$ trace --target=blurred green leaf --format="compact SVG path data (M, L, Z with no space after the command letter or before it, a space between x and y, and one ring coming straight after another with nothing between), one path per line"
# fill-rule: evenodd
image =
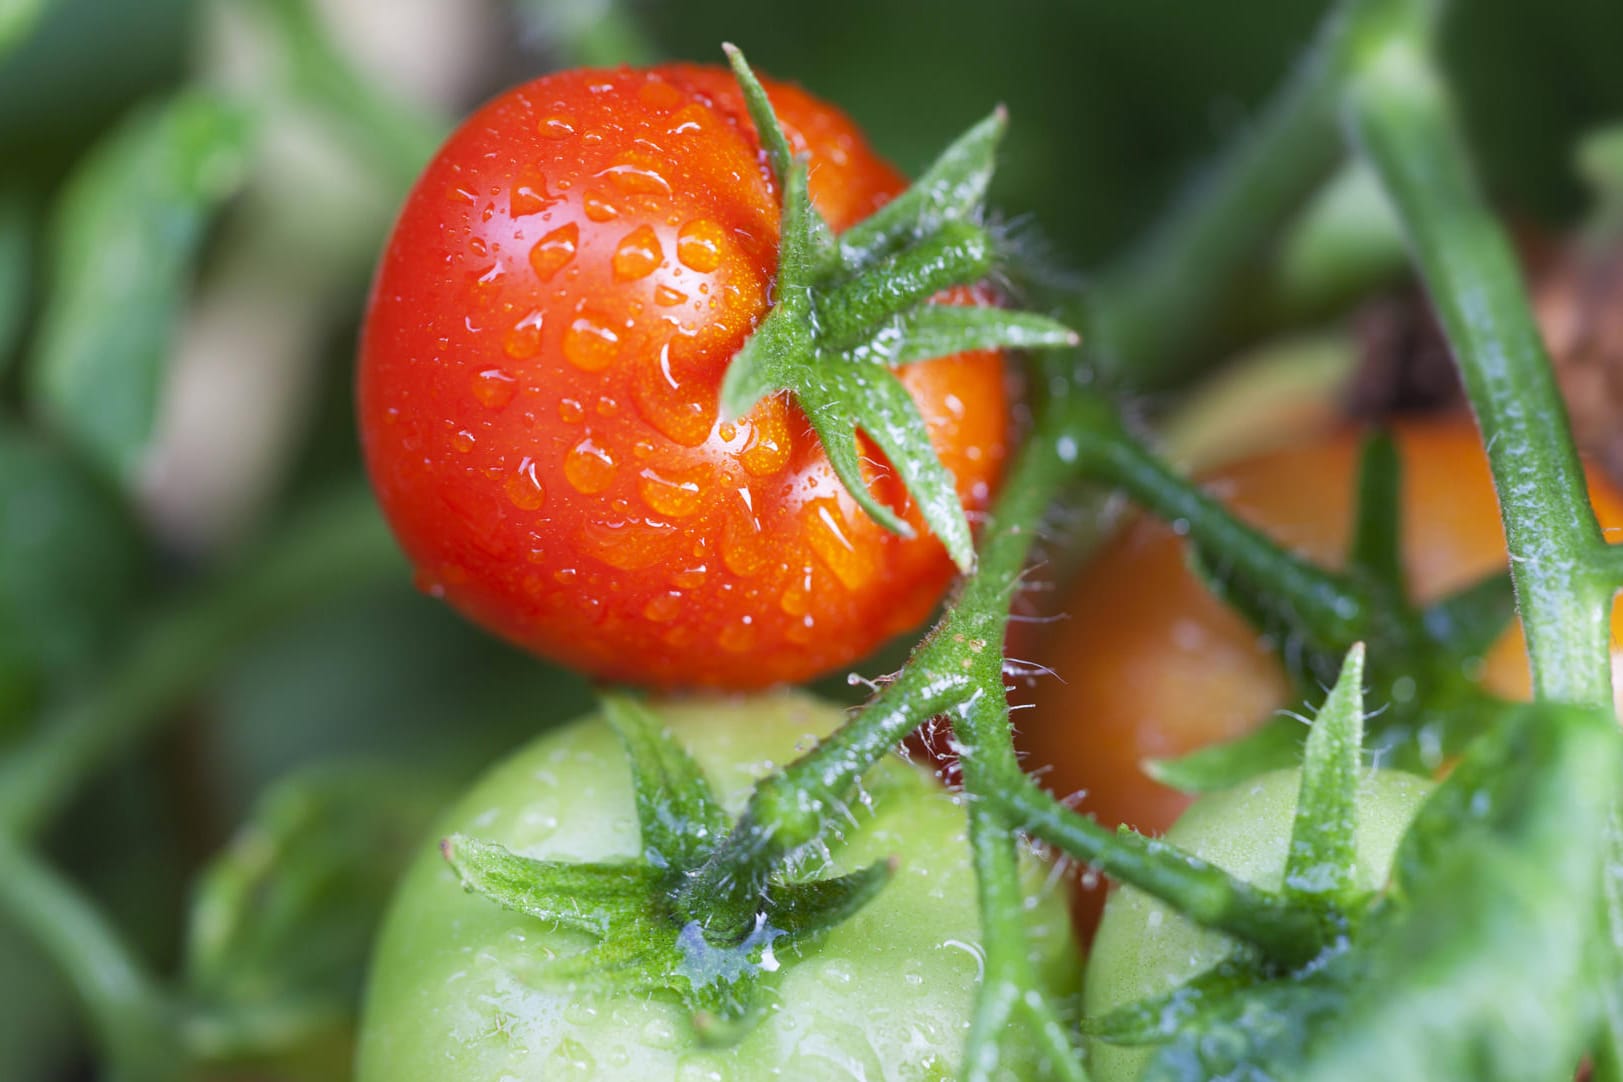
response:
M118 619L135 595L142 558L141 539L115 492L64 455L32 436L0 426L0 735L6 730L6 718L20 715L40 680L75 673L91 660L117 626Z
M0 0L0 57L25 39L35 26L45 7L45 0Z
M114 476L126 481L138 467L151 432L179 313L205 229L214 210L242 182L249 148L249 122L243 110L203 92L187 92L165 103L141 109L84 158L59 200L51 225L49 288L30 374L33 399L44 414Z
M25 320L30 291L29 283L32 240L30 215L26 201L16 192L0 193L0 374L5 372L18 335Z
M266 794L241 832L205 871L197 889L188 934L185 983L205 1022L196 1029L197 1051L214 1060L289 1052L344 1028L354 1017L371 940L397 879L413 856L448 792L417 773L379 766L327 764L289 777Z

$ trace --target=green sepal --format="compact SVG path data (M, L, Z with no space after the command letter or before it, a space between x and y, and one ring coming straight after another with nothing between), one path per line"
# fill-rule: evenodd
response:
M1300 717L1282 714L1272 717L1255 730L1235 739L1215 744L1176 758L1144 760L1141 765L1146 774L1160 783L1191 794L1215 791L1231 787L1259 774L1296 765L1300 760L1308 727Z
M721 416L741 417L769 394L788 391L812 423L840 480L860 507L884 529L908 538L915 533L904 518L869 492L856 442L860 432L881 448L928 526L963 573L974 567L973 539L952 476L941 463L916 404L888 367L988 348L1050 348L1074 346L1077 335L1046 317L1005 312L981 316L935 315L931 299L943 290L981 281L992 267L996 245L975 220L991 174L993 154L1006 119L1000 110L971 129L938 160L918 183L838 241L807 195L807 163L794 158L768 97L738 49L724 47L782 196L780 252L774 306L732 361L721 385Z
M838 243L847 266L861 267L949 221L973 219L980 213L995 167L995 154L1007 126L1007 110L1000 106L953 142L910 188L866 219L842 233Z
M1609 711L1542 704L1524 707L1474 744L1451 775L1422 807L1399 849L1389 899L1368 921L1360 948L1366 972L1335 1022L1283 1076L1342 1082L1378 1077L1396 1082L1422 1082L1458 1076L1462 1063L1476 1082L1502 1082L1570 1078L1583 1049L1584 1028L1572 1022L1594 1012L1588 979L1612 808L1623 782L1623 744Z
M515 853L505 847L459 834L443 839L440 850L466 890L483 895L506 908L552 924L607 939L630 916L635 917L660 890L661 872L642 862L595 863L539 860Z
M1183 1027L1242 989L1250 987L1264 979L1263 972L1253 959L1240 954L1232 956L1161 994L1121 1006L1104 1015L1083 1019L1082 1029L1085 1034L1115 1045L1137 1047L1164 1043L1175 1037Z
M934 452L926 426L910 393L892 371L885 367L839 357L825 359L819 384L803 386L797 400L822 438L832 466L859 505L886 528L904 537L913 535L912 527L878 500L868 489L855 439L857 424L850 415L849 403L855 399L866 403L859 430L878 446L917 505L920 514L960 570L966 574L974 568L975 554L970 528L957 492L955 480Z
M1363 704L1364 646L1358 643L1349 651L1340 677L1318 712L1306 742L1298 800L1283 877L1284 896L1304 902L1349 900L1355 884L1357 804L1363 730Z
M1376 430L1366 437L1361 447L1357 487L1356 514L1348 563L1399 600L1405 596L1401 549L1401 510L1402 466L1395 444L1387 430Z
M872 864L856 872L836 877L795 882L774 882L767 886L767 910L772 924L793 940L814 934L835 926L854 914L875 897L893 879L899 863L893 858Z
M1428 634L1460 658L1479 658L1499 639L1516 615L1516 603L1512 581L1507 570L1490 574L1477 582L1423 609L1421 617Z
M933 359L956 352L1004 349L1028 350L1066 348L1080 344L1080 335L1060 322L1038 314L991 307L934 304L924 305L898 317L864 345L874 359L892 367Z
M1337 1021L1344 1008L1351 980L1337 959L1327 966L1288 980L1271 980L1236 989L1227 996L1213 997L1204 1010L1154 1055L1141 1077L1141 1082L1210 1082L1214 1079L1280 1079L1315 1078L1278 1067L1299 1057L1322 1028Z
M1302 761L1302 746L1308 735L1308 726L1296 715L1277 714L1244 736L1207 746L1174 759L1144 759L1143 771L1158 782L1186 793L1209 793L1235 785L1269 771L1281 771Z
M624 746L630 765L644 859L655 868L689 868L697 865L728 829L729 821L698 764L643 705L629 694L610 692L599 697L603 714Z
M747 110L756 129L774 175L781 184L789 172L793 157L789 144L768 97L741 50L731 43L723 43L722 48L742 92Z

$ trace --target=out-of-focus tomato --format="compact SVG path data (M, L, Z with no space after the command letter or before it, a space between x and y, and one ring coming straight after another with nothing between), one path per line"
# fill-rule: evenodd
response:
M1278 656L1241 617L1213 596L1187 564L1186 544L1165 524L1140 516L1100 550L1070 589L1065 620L1037 648L1037 658L1058 676L1040 684L1035 709L1018 715L1028 768L1047 768L1040 779L1055 794L1087 793L1078 806L1107 825L1128 824L1148 834L1163 834L1191 799L1147 777L1140 765L1144 759L1174 757L1246 734L1281 709L1306 709L1313 704L1295 702ZM1505 544L1491 477L1475 428L1467 417L1402 421L1393 428L1403 467L1402 526L1405 571L1415 600L1434 601L1506 566ZM1353 518L1361 433L1344 428L1317 440L1223 466L1206 477L1206 485L1239 515L1295 550L1331 567L1342 565ZM1508 698L1527 698L1531 687L1520 625L1509 629L1485 657L1479 680L1488 690ZM1591 499L1603 529L1623 530L1623 495L1591 470ZM1623 621L1614 613L1613 643L1623 642ZM1081 909L1095 913L1100 899L1082 899Z

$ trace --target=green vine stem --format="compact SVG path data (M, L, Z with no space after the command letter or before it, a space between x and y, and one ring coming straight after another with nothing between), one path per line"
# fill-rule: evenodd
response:
M399 579L403 565L370 497L359 490L307 514L241 566L225 569L173 609L154 617L133 640L124 658L110 662L104 678L83 697L71 700L38 721L33 738L0 760L0 835L27 837L39 829L88 775L166 721L243 643L318 603L350 591Z
M1511 560L1511 572L1526 632L1535 692L1538 698L1607 707L1614 701L1609 651L1610 611L1623 559L1607 545L1593 514L1559 390L1529 305L1512 246L1477 189L1448 98L1428 54L1421 10L1414 19L1373 43L1348 91L1347 122L1351 136L1376 170L1403 224L1411 249L1449 341L1486 445L1500 503ZM1595 1077L1603 1082L1623 1079L1623 966L1599 964ZM1615 948L1623 942L1623 912L1615 902L1623 844L1614 830L1608 857L1608 898L1599 899L1601 941Z
M26 930L54 961L77 993L107 1055L117 1082L165 1082L182 1077L186 1061L171 1017L171 1005L98 910L87 898L42 860L0 832L0 909Z
M1604 542L1589 503L1584 476L1567 425L1566 413L1508 239L1476 188L1448 102L1420 42L1401 35L1374 47L1350 88L1348 118L1352 134L1378 172L1406 230L1416 260L1454 352L1483 433L1503 512L1513 579L1526 628L1536 693L1542 698L1603 707L1613 701L1608 663L1609 607L1615 587Z

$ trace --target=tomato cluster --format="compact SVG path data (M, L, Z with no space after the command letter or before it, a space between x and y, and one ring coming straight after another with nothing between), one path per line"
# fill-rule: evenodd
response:
M470 117L430 164L401 212L376 278L360 351L360 417L366 459L380 503L426 588L484 626L538 653L599 677L647 685L749 688L799 681L853 661L929 614L954 570L940 544L921 528L912 539L887 533L863 513L837 479L804 415L783 395L766 399L745 417L720 416L717 390L730 361L768 309L778 255L779 193L733 76L719 69L674 64L643 71L565 71L510 90ZM1008 402L1001 356L987 351L910 365L899 371L966 506L985 505L1007 456ZM872 213L904 186L841 113L792 86L766 84L792 149L809 157L811 199L837 231ZM871 491L889 506L906 507L906 493L880 454L869 448ZM945 298L958 303L987 302L990 294L975 288Z

